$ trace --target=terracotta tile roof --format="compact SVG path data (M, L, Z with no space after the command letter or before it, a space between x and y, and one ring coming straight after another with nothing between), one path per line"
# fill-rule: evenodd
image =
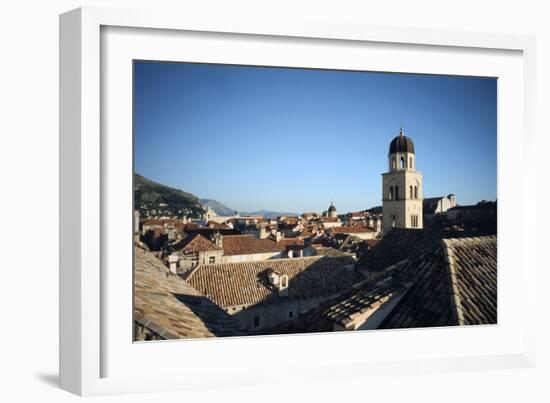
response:
M376 232L371 228L363 226L342 226L340 227L336 227L329 229L335 233L346 233L344 234L353 233L357 233Z
M151 254L143 249L136 247L134 255L134 321L137 325L145 327L162 339L186 338L190 337L197 338L220 336L240 335L240 333L234 325L231 317L224 311L179 277L170 273L163 263Z
M304 241L303 239L295 238L283 238L277 243L280 245L285 246L304 245Z
M147 219L141 224L144 226L160 226L162 227L166 225L171 225L177 228L182 229L184 228L184 224L180 220L172 219Z
M497 324L497 238L493 236L485 237L454 239L444 239L439 249L439 258L431 269L417 265L421 269L423 277L427 277L427 281L416 281L414 285L404 296L398 305L382 323L381 328L425 327L430 326L493 324Z
M312 237L314 234L311 230L307 229L305 230L304 230L298 234L299 237L304 238Z
M199 266L188 278L189 283L221 307L248 305L276 301L280 298L277 291L269 284L266 273L269 268L283 275L287 274L289 278L288 299L300 299L335 296L347 290L355 283L362 280L363 276L354 270L344 267L346 261L340 258L318 257L288 259L276 259L261 261L207 265Z
M394 228L387 232L377 246L367 251L358 262L358 266L362 269L372 272L380 271L393 264L407 258L413 259L418 255L438 245L441 239L448 238L469 237L473 236L486 235L480 232L459 231L435 229L408 229Z
M348 326L359 316L375 311L381 306L395 297L401 298L378 326L380 329L466 325L497 324L497 240L495 236L447 239L441 240L430 251L423 253L414 260L405 259L389 267L375 281L365 282L354 290L325 304L288 323L269 330L267 333L286 333L332 331L335 325Z
M348 257L352 259L350 255L346 253L332 247L326 247L320 246L322 247L315 247L316 252L317 256L341 257ZM345 263L348 264L355 263L355 260L351 262Z
M166 220L158 219L146 219L143 223L144 226L163 226L165 221Z
M252 235L231 235L227 236L223 236L223 245L224 255L229 256L236 255L255 254L275 252L280 252L285 250L284 245L279 244L276 242L269 239L259 239Z
M180 251L185 254L197 252L213 251L218 250L223 250L212 242L210 240L199 234L195 234L190 236L189 236L177 244L173 247L175 251Z

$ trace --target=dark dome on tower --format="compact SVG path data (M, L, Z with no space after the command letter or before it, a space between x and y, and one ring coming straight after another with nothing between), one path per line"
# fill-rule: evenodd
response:
M398 153L414 153L414 145L412 139L403 135L403 131L401 128L400 134L391 141L389 150L389 154Z
M334 212L336 211L336 207L334 206L332 202L331 203L331 204L328 210L330 212Z

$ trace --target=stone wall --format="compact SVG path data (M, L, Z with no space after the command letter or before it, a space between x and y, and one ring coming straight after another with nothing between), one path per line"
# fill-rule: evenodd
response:
M221 262L224 263L232 263L245 262L260 261L272 259L279 259L285 257L283 254L285 252L270 252L268 253L249 254L241 255L237 255L223 256Z

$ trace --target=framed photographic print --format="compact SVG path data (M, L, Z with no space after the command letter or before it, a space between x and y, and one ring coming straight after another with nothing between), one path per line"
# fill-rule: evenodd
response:
M379 28L314 22L299 24L264 21L219 21L132 10L78 9L61 16L61 213L60 378L62 387L77 394L105 394L267 382L266 365L289 379L298 374L309 379L323 379L328 368L337 369L339 376L387 371L407 372L530 366L533 358L530 309L534 292L521 307L513 301L516 287L534 290L535 267L527 238L534 213L525 207L535 178L525 174L532 147L533 38L520 36ZM144 377L143 367L159 369Z

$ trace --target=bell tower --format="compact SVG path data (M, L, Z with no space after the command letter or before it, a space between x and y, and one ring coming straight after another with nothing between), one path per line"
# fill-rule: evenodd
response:
M400 228L423 228L423 182L422 173L416 170L416 159L413 141L404 135L403 127L401 129L399 135L391 141L388 156L388 172L382 174L383 210L383 222L382 229L384 234L393 227Z

